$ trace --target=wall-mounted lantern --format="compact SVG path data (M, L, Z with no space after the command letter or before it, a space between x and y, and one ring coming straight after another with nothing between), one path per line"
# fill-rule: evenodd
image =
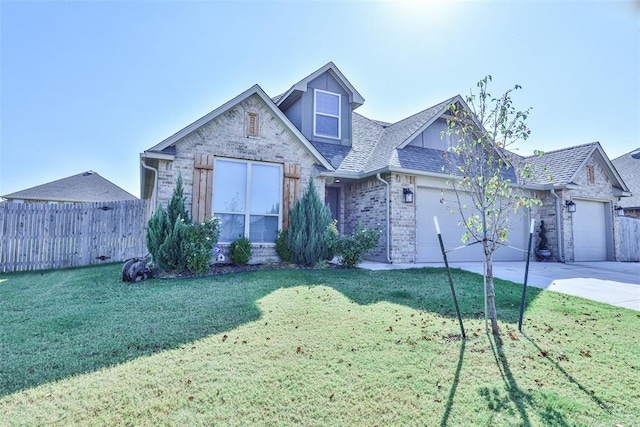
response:
M568 212L571 213L575 213L576 211L576 205L572 200L568 200L565 202Z
M625 214L624 208L622 206L618 205L614 208L618 217L623 217Z
M404 199L405 203L413 203L414 199L414 195L413 191L409 188L405 188L403 189Z

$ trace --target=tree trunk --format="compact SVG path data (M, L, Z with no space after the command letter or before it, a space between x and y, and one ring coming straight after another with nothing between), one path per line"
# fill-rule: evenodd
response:
M497 320L497 314L495 302L495 292L492 259L491 255L486 255L486 271L487 293L487 303L489 311L489 316L491 320L492 333L496 336L500 335L499 334L499 328Z

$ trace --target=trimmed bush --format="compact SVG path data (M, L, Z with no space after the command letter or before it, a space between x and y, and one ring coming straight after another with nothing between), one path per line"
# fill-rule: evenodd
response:
M240 265L246 265L249 261L251 257L251 244L250 240L246 237L241 237L231 243L230 250L230 255L231 259L235 264Z
M282 262L291 262L291 252L286 242L287 238L287 231L283 231L279 230L277 235L276 244L276 252L280 258Z
M159 207L148 222L146 242L148 250L157 269L164 271L173 271L182 272L187 270L196 274L201 274L209 268L213 248L219 238L220 230L220 221L216 217L200 224L191 222L184 204L183 185L181 176L178 176L175 188L166 211Z
M291 261L298 264L315 265L322 261L328 260L331 256L330 242L331 238L328 226L333 222L330 210L321 200L316 190L312 179L310 178L307 190L296 203L290 215L290 223L286 238L287 246L291 252Z
M355 268L362 260L365 253L378 245L381 234L380 228L369 229L362 227L359 223L354 232L348 235L339 235L335 220L329 227L332 237L331 247L340 258L341 265L350 268Z
M191 223L186 226L184 252L186 260L186 267L189 272L196 274L204 274L210 267L213 249L218 240L220 233L220 220L214 217L203 223Z

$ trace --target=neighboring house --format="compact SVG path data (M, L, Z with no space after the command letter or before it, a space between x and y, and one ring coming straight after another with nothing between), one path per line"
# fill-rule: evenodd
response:
M137 198L104 178L97 173L92 171L82 173L58 180L23 190L2 196L5 199L9 202L20 203L34 203L38 202L57 203L75 203L98 202L116 201L125 200L136 200Z
M186 203L197 221L215 215L222 219L221 245L225 246L240 235L248 236L253 245L254 263L276 258L274 241L278 230L287 228L289 211L310 177L328 203L342 233L351 233L359 222L366 227L381 226L384 234L379 247L368 254L368 259L393 262L441 262L442 258L432 218L438 216L446 246L450 248L460 246L461 231L457 218L442 201L449 176L443 172L444 154L452 142L440 135L448 127L444 116L452 102L465 106L460 95L450 98L396 123L371 120L354 111L364 103L364 98L331 61L295 84L281 95L270 98L257 84L141 154L141 196L166 206L180 173L184 181ZM574 247L582 244L579 219L593 208L603 213L590 225L604 232L603 253L583 255L588 258L615 259L613 204L617 197L629 195L628 190L599 145L595 143L570 149L565 154L574 162L579 151L583 158L576 164L560 160L562 174L549 184L542 178L528 188L545 201L542 209L511 215L510 246L526 248L530 218L544 219L550 233L561 232L550 241L554 259L565 261L581 260L583 254ZM481 260L480 245L449 253L450 261ZM524 260L526 252L502 247L494 256L494 260ZM555 152L534 160L553 164L561 154ZM568 215L565 201L572 199L579 209ZM555 217L562 218L557 228Z
M615 231L617 218L616 209L618 200L631 195L627 186L598 142L594 142L548 152L541 156L532 156L525 159L530 163L537 165L537 180L530 187L536 191L536 195L544 204L535 211L536 219L544 220L548 231L547 235L554 260L568 262L616 260L618 251Z
M632 193L631 197L620 199L618 205L624 209L624 215L627 216L640 219L640 148L638 148L611 161L627 185Z

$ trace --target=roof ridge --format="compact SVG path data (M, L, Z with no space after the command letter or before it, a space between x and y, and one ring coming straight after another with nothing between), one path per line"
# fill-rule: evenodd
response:
M417 116L424 113L428 110L438 107L443 106L446 104L450 103L453 99L457 98L459 95L457 95L452 97L438 103L434 104L415 113L398 121L393 123L389 126L390 128L396 125L402 124L404 122L416 117Z
M599 145L601 144L597 141L593 141L595 142L586 143L568 147L562 148L556 150L548 151L543 152L543 156L549 154L558 153L566 151L573 150L580 148L582 148L588 146L594 146ZM540 157L536 154L532 154L523 158L528 159L536 157Z

